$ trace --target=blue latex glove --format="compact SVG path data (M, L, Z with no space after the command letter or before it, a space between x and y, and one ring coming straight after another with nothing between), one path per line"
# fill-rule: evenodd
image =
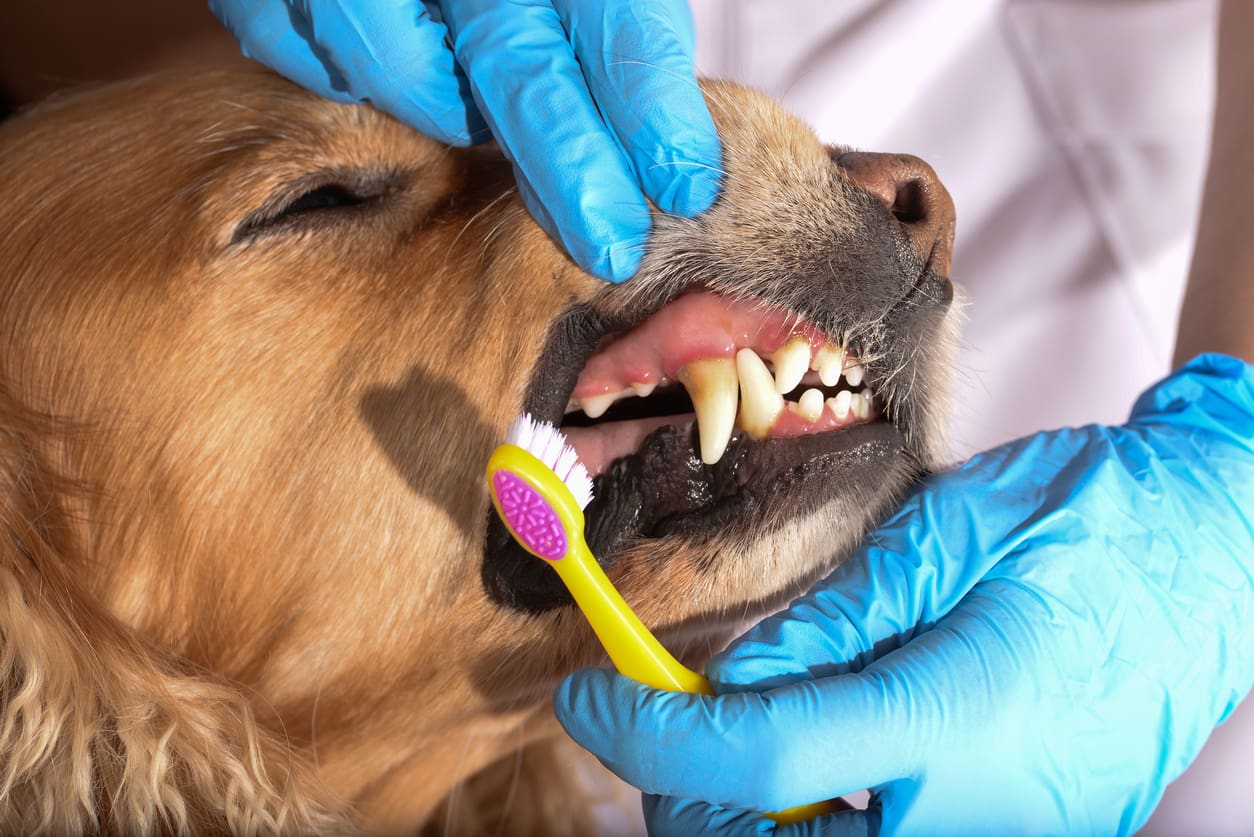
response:
M1128 834L1145 823L1167 783L1181 773L1254 682L1254 368L1226 356L1202 356L1141 396L1124 427L1093 426L1039 434L977 456L957 470L930 479L848 562L788 610L762 622L711 663L708 672L721 697L658 692L606 671L580 671L562 684L554 698L558 716L571 735L622 777L646 791L645 814L655 834L754 833L776 828L748 810L775 810L871 787L872 808L777 830L786 833L863 834Z
M341 102L370 102L430 136L459 146L496 138L513 164L525 204L542 226L561 242L580 266L602 278L620 282L635 273L651 223L645 195L662 211L691 217L711 206L717 194L721 151L709 112L695 81L693 24L686 0L237 0L210 0L210 8L242 44L243 52L311 90Z

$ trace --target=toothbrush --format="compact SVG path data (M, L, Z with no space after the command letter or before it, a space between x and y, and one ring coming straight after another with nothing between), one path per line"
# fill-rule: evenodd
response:
M524 414L511 425L506 441L494 451L487 465L487 479L495 509L516 541L530 553L550 564L562 579L620 674L657 689L714 695L709 680L678 662L645 626L608 579L585 542L583 510L593 498L592 479L557 427ZM795 823L840 810L831 802L821 802L766 814L777 823Z
M529 552L549 563L557 571L620 673L652 687L672 691L714 694L707 679L680 664L659 642L625 602L592 555L584 538L584 509L592 498L592 479L558 429L524 414L512 424L505 443L497 448L488 462L487 476L495 509L517 542Z

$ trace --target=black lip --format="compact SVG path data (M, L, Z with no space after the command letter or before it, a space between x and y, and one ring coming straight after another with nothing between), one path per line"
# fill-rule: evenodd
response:
M698 538L717 530L721 535L738 534L752 527L761 532L770 530L759 515L778 497L787 494L792 510L801 514L827 501L843 484L831 476L903 453L905 449L900 432L890 423L880 421L813 435L756 440L736 433L719 463L707 466L699 458L695 426L669 426L653 431L634 455L619 459L595 481L594 499L587 510L587 537L594 554L613 555L630 539L682 535Z

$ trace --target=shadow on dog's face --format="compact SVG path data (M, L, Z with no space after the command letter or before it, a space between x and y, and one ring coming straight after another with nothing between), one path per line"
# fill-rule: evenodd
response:
M730 84L705 87L724 147L723 190L716 207L694 221L658 215L638 277L616 287L581 273L525 213L507 165L493 148L446 149L368 108L325 103L268 74L227 71L154 78L50 103L0 129L6 239L0 276L0 382L24 414L46 417L22 440L29 458L63 477L55 496L30 500L59 510L58 551L78 586L124 627L252 694L299 751L312 751L328 786L382 824L423 817L457 779L528 739L521 723L544 711L556 677L602 656L551 570L513 545L491 513L482 468L521 411L562 425L598 476L588 522L592 548L641 617L694 663L739 620L761 614L828 570L937 452L938 388L946 371L952 205L929 169L916 161L832 151L771 102ZM737 349L771 361L789 403L750 382L737 409ZM746 381L762 369L743 356Z

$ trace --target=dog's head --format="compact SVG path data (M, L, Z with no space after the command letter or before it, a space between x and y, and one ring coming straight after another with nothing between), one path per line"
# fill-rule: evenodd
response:
M368 108L328 104L268 74L239 70L169 76L116 86L47 105L0 128L0 230L0 401L6 569L25 618L91 641L107 625L121 656L160 655L164 695L191 677L237 691L263 710L256 724L317 763L321 780L381 824L424 816L454 781L527 738L519 730L564 671L599 660L598 648L549 568L515 547L490 511L483 465L521 411L563 426L597 477L587 521L592 549L641 617L678 648L702 654L738 621L777 604L832 566L907 483L934 460L950 328L952 204L931 171L917 160L831 150L771 101L735 85L705 87L723 145L723 190L715 207L694 221L658 215L638 277L614 287L582 274L532 221L497 150L444 148ZM55 654L37 643L14 652L28 673L73 653L69 639ZM18 675L0 696L21 731ZM54 602L37 589L50 576L63 587ZM14 782L39 775L35 757ZM758 357L775 364L780 394Z

